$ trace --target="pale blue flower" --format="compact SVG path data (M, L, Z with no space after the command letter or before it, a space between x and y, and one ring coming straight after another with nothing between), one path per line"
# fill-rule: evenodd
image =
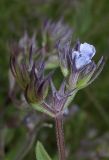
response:
M75 65L76 69L81 69L82 68L91 62L92 57L95 55L96 51L94 46L87 43L82 43L84 44L80 44L79 49L78 51L73 51L72 56L72 58L75 58Z

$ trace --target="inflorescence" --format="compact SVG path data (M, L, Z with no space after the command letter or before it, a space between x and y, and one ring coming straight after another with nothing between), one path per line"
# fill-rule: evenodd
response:
M26 32L19 42L12 45L12 52L10 60L10 65L12 73L17 82L24 92L25 98L29 104L30 104L35 108L50 115L50 116L55 117L60 114L64 114L66 104L69 98L74 96L79 90L87 86L93 82L103 69L104 63L104 58L102 57L96 65L92 59L97 51L94 46L87 43L81 43L78 40L72 48L72 40L71 42L73 30L69 26L65 25L61 19L59 22L55 23L48 21L44 24L42 34L42 46L38 48L38 41L34 33L31 39ZM59 90L57 91L52 79L53 71L56 67L60 67L63 74L63 81ZM51 72L45 75L45 71L50 68ZM50 46L52 47L47 47Z

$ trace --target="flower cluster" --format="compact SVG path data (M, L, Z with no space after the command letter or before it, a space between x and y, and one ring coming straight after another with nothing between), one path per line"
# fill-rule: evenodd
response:
M31 39L25 32L25 36L21 38L18 44L13 45L11 58L10 59L10 64L12 73L16 80L23 90L26 99L28 103L32 104L33 107L39 110L48 114L53 117L55 117L61 113L62 115L65 110L65 106L70 96L74 96L77 92L79 90L85 87L95 80L95 79L100 73L104 65L104 60L102 56L97 65L92 59L97 51L94 46L87 43L80 43L78 40L74 47L71 47L71 36L72 30L66 25L63 26L62 21L60 21L57 23L53 23L50 21L48 21L45 26L44 31L42 35L47 36L53 39L54 45L52 45L56 51L54 55L48 54L48 50L46 48L47 42L43 40L42 44L42 48L39 49L35 39L35 33ZM58 57L55 61L61 69L64 76L64 79L59 90L57 91L53 83L52 78L52 73L45 75L45 71L49 65L49 60L53 58L53 56ZM49 90L51 90L52 94L50 94Z
M89 44L85 42L86 43L79 43L81 42L77 41L76 45L72 48L70 44L70 41L63 45L64 44L60 41L57 46L59 53L59 57L61 69L64 75L68 80L68 87L69 89L73 89L75 88L78 90L85 87L94 81L97 76L99 75L103 68L104 64L104 59L102 56L101 58L98 63L99 64L95 64L95 63L92 59L96 52L96 51L94 46Z
M12 54L10 58L10 65L13 75L20 86L23 90L27 101L30 103L36 103L43 100L44 96L42 95L46 95L48 84L49 79L50 75L48 75L44 76L44 63L43 58L38 57L41 53L38 51L37 51L35 43L35 38L34 40L32 36L31 40L26 33L23 38L21 38L18 44L14 44L12 48Z

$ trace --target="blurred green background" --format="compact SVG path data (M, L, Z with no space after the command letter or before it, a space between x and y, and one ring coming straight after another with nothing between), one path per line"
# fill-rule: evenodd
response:
M44 19L48 19L57 20L64 17L66 23L72 27L74 31L73 38L75 40L79 38L82 42L88 42L96 47L97 53L95 58L97 62L102 55L106 58L106 63L101 75L97 78L95 82L85 89L79 92L75 98L70 108L73 113L66 116L64 125L65 133L66 147L66 151L68 156L68 160L109 160L109 68L109 6L109 0L101 0L97 1L93 0L0 0L0 160L35 160L35 153L34 148L37 140L40 140L44 145L49 154L56 159L57 149L54 130L54 125L51 129L50 125L55 123L50 119L46 117L40 118L40 114L34 115L33 110L28 111L27 109L23 109L17 106L10 100L8 96L9 92L9 65L10 51L9 46L10 42L14 40L18 40L23 34L26 29L30 34L31 34L39 28ZM29 130L27 124L27 120L25 123L25 117L29 117L32 122L30 124L36 121L34 130Z

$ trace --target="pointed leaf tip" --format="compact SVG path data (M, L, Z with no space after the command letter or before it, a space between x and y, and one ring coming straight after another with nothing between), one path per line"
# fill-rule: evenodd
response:
M36 147L36 156L37 160L52 160L46 151L41 142L38 141Z

